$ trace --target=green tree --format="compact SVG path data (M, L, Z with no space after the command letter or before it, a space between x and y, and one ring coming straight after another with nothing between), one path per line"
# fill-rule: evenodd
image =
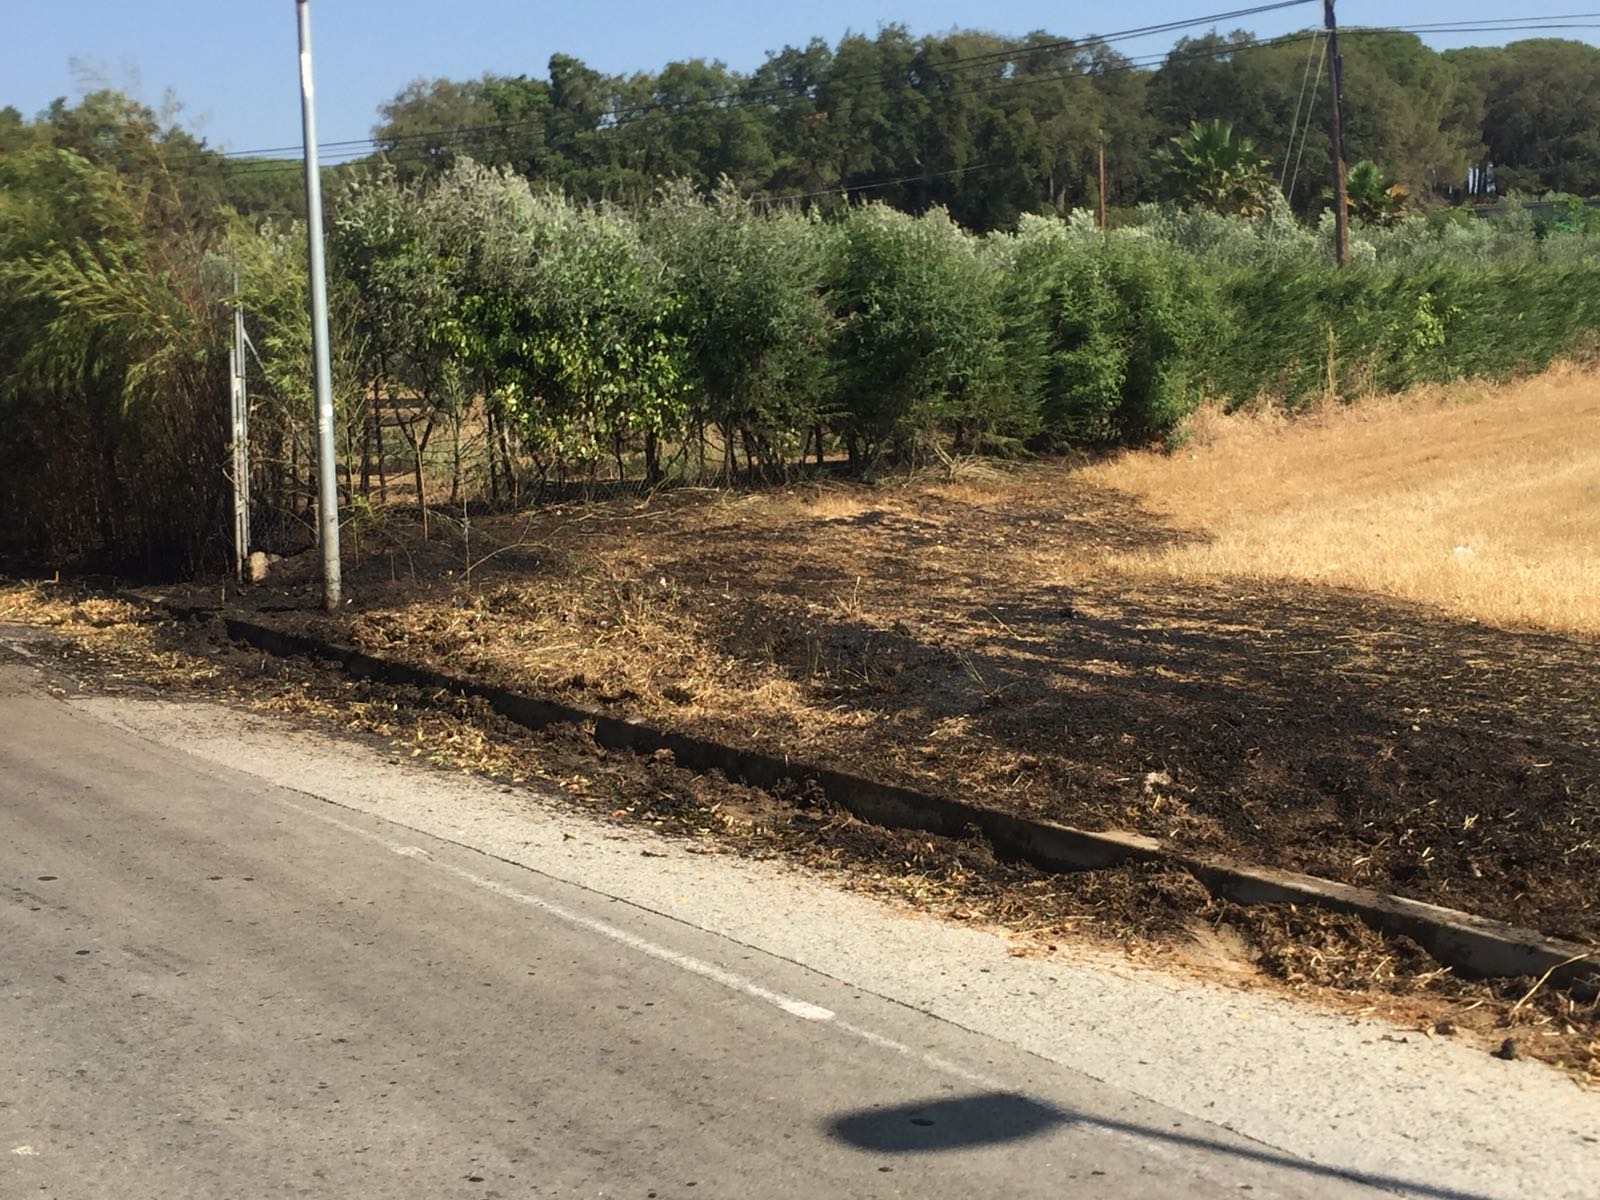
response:
M379 149L404 179L447 168L463 147L474 147L480 132L500 117L486 97L483 81L458 82L442 78L430 81L414 80L389 101L379 105L380 122L373 132Z
M1011 256L1017 291L1026 301L1013 318L1014 325L1033 329L1023 340L1038 360L1042 428L1054 442L1068 444L1141 444L1169 435L1199 402L1205 381L1201 363L1213 330L1213 297L1190 255L1151 239L1115 233L1109 238L1053 220L1034 218L1023 221Z
M1345 61L1344 119L1347 161L1370 160L1383 163L1392 184L1403 187L1411 198L1420 199L1459 187L1467 167L1480 153L1481 131L1460 72L1416 35L1374 30L1357 30L1340 42ZM1327 172L1313 177L1320 181L1328 179Z
M402 185L392 167L385 166L366 177L349 179L338 196L330 235L331 267L342 285L340 296L351 319L362 384L360 453L362 492L369 492L374 465L383 480L383 418L386 408L397 408L396 424L410 449L422 535L428 537L428 498L424 462L435 430L445 421L459 421L466 397L456 368L449 328L459 301L445 274L446 261L431 234L417 184ZM453 479L452 493L459 489L459 477Z
M663 284L663 266L646 251L633 218L616 208L577 205L555 196L536 195L524 179L463 159L424 193L423 210L433 255L441 261L456 309L438 320L433 340L463 387L484 397L502 478L516 498L521 483L509 439L542 470L592 467L609 453L620 459L628 442L679 426L685 401L683 347L669 328L673 299Z
M1223 121L1192 122L1186 134L1171 138L1163 157L1169 191L1176 198L1220 214L1255 217L1265 214L1274 183L1267 172L1267 160L1257 152L1249 138L1235 137L1231 125Z
M805 436L821 453L821 409L828 381L827 345L832 320L821 294L831 232L821 224L789 211L763 216L726 180L705 200L684 183L669 187L643 217L646 241L667 267L666 283L675 298L670 325L686 349L688 377L700 400L691 419L691 439L708 423L721 428L727 470L733 470L736 440L743 439L749 461L778 469L797 451L796 436Z
M0 167L0 502L12 519L5 535L54 560L85 556L146 569L201 566L219 550L224 436L219 404L195 404L195 397L225 395L226 363L220 305L232 284L221 257L225 230L202 190L184 190L195 142L125 99L98 92L77 108L54 105L26 149L6 155Z
M1482 143L1499 191L1521 190L1538 193L1556 191L1585 195L1600 194L1600 47L1570 40L1540 39L1513 43L1503 48L1447 52L1446 57L1482 96Z
M1408 189L1402 184L1393 184L1376 164L1368 160L1364 160L1347 169L1346 192L1349 213L1353 219L1364 225L1392 225L1405 216L1409 201Z
M975 446L992 434L1013 437L1032 431L1032 413L1015 411L1004 389L1003 330L1001 322L1001 274L994 261L940 209L914 218L879 203L853 208L842 223L828 290L839 324L833 343L842 426L854 461L872 461L888 450L909 458L949 429L963 446Z

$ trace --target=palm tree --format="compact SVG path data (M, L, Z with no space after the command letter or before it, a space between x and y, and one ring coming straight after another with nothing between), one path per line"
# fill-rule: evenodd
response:
M1390 184L1380 168L1371 160L1362 160L1349 169L1346 180L1346 193L1348 209L1351 217L1360 223L1389 225L1399 221L1405 214L1409 201L1408 189L1402 184Z
M1180 201L1205 207L1221 214L1252 218L1264 215L1273 184L1267 170L1268 160L1257 152L1250 139L1234 137L1231 123L1215 120L1191 123L1186 134L1171 138L1171 147L1162 154L1168 170L1168 185Z

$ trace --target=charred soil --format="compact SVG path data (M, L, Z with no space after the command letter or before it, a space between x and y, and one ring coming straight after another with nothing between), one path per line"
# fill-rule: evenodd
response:
M346 578L353 604L336 622L314 615L309 582L280 577L228 600L287 628L311 629L380 654L653 721L674 729L1092 829L1131 829L1200 850L1366 885L1600 945L1600 645L1584 637L1487 627L1379 596L1300 584L1227 579L1184 583L1115 570L1129 550L1187 538L1122 496L1056 466L1006 476L826 486L757 494L688 493L459 524L424 544L403 520L369 533Z
M229 642L219 621L178 622L145 608L56 587L0 589L0 621L25 622L4 631L50 655L61 687L220 701L378 745L395 757L496 779L511 793L532 788L610 821L652 828L699 851L781 859L920 911L1004 930L1018 955L1051 955L1085 940L1112 943L1133 957L1183 969L1234 986L1284 988L1347 1011L1380 1015L1423 1036L1467 1037L1488 1052L1513 1037L1521 1053L1558 1063L1584 1081L1600 1078L1600 1005L1526 979L1475 982L1456 979L1408 940L1378 934L1352 918L1282 904L1245 908L1212 899L1201 883L1181 869L1145 864L1071 874L1051 874L998 859L982 837L948 838L863 824L811 789L765 791L681 767L669 756L603 750L582 726L553 726L533 733L498 716L479 701L349 678L326 664L267 656ZM1143 812L1161 811L1142 785ZM896 748L886 741L884 763L895 762Z

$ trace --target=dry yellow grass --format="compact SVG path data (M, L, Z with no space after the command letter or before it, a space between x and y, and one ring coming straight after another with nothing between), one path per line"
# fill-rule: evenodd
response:
M1133 494L1177 525L1201 535L1192 544L1116 555L1111 564L1123 570L1186 579L1223 576L1286 579L1357 588L1434 605L1453 613L1503 626L1533 626L1595 635L1600 625L1600 375L1567 366L1535 378L1499 386L1466 384L1327 409L1290 422L1270 412L1231 416L1203 413L1190 446L1174 455L1131 454L1087 470L1089 479Z

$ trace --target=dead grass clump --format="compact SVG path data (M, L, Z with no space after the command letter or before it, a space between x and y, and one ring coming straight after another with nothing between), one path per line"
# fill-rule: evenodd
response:
M58 652L106 681L150 687L185 687L203 683L224 674L221 665L183 651L168 636L177 623L161 619L142 606L60 584L16 583L0 587L0 618L51 629L62 635Z
M15 620L31 624L80 629L110 627L135 621L144 615L144 609L124 601L88 593L69 585L36 581L7 583L0 581L0 620Z
M462 586L444 602L435 596L367 611L353 618L348 632L363 648L423 661L442 669L468 669L483 678L607 705L625 704L639 714L726 721L745 716L755 702L775 722L788 713L797 723L808 713L798 682L721 651L710 629L734 599L698 595L678 583L675 571L639 552L640 547L619 545L567 571L497 582L478 591Z
M857 489L819 487L800 496L800 508L808 516L818 520L838 520L858 517L872 507Z
M1219 900L1206 910L1206 920L1241 937L1260 972L1295 991L1351 997L1362 1010L1412 1024L1424 1036L1471 1034L1484 1047L1497 1047L1510 1037L1517 1052L1555 1063L1590 1085L1600 1084L1600 997L1582 999L1532 978L1466 980L1440 965L1408 937L1380 934L1354 917L1296 905L1243 906Z
M1193 581L1232 577L1288 580L1352 588L1417 601L1492 624L1600 634L1600 441L1584 432L1600 425L1600 380L1591 372L1569 367L1500 387L1478 383L1422 389L1406 397L1326 406L1288 423L1272 408L1232 415L1202 413L1193 445L1175 455L1129 454L1084 472L1090 481L1127 491L1196 537L1179 544L1115 556L1113 568L1143 577Z

